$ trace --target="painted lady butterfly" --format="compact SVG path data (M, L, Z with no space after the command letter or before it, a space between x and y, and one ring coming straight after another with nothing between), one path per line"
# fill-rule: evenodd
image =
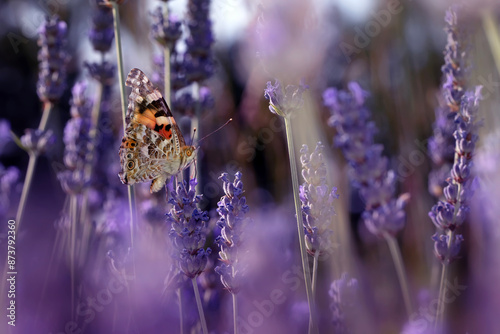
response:
M125 84L133 88L129 96L127 116L127 125L119 152L122 171L118 174L123 184L132 185L137 182L144 182L152 180L150 189L151 193L159 191L170 177L176 175L191 165L195 158L196 147L187 145L180 131L166 102L160 93L141 70L134 68L129 73Z

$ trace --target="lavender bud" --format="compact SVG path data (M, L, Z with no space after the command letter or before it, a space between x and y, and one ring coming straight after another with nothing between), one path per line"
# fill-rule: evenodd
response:
M448 264L452 262L458 258L458 254L460 250L460 247L464 239L463 239L462 235L455 235L454 239L448 248L449 236L447 235L439 235L439 237L437 233L432 236L432 240L435 242L434 247L434 251L436 256L443 264Z
M53 134L52 130L43 131L39 129L26 129L24 135L20 139L22 144L30 154L39 155L46 153L49 147L53 145L55 141L55 137Z

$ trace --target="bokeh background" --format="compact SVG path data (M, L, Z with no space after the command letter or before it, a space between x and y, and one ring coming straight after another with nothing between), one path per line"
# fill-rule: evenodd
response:
M443 52L446 41L443 18L452 1L423 1L272 0L266 1L212 0L209 11L215 40L211 50L215 63L215 73L202 84L210 89L214 107L203 111L197 128L203 137L233 117L233 122L203 141L197 163L201 166L198 178L204 198L201 205L211 216L207 244L213 251L211 262L199 279L209 328L214 333L231 333L231 295L224 290L213 268L217 263L216 204L223 194L219 174L242 172L252 222L247 232L253 281L242 294L240 314L244 321L275 288L285 292L286 302L276 306L262 324L246 333L305 333L307 329L307 306L303 289L294 289L281 278L285 274L294 279L294 266L300 265L287 151L283 121L269 111L264 95L265 83L277 78L286 84L298 84L302 78L309 87L303 108L294 118L295 143L313 148L319 140L325 145L329 185L337 187L341 198L335 203L336 223L333 227L336 248L328 259L320 263L317 302L321 333L333 333L328 290L331 282L346 272L360 281L360 293L354 302L359 308L359 333L400 333L407 322L396 275L386 243L369 233L361 219L363 204L347 178L346 162L332 141L335 131L326 124L330 114L322 104L322 92L328 87L344 88L351 81L356 81L371 94L366 103L379 130L375 140L384 145L384 152L399 177L398 193L410 193L406 227L398 236L418 318L427 319L429 303L436 297L440 266L433 253L432 235L436 230L427 214L436 200L428 191L428 176L432 166L426 143L432 135L442 76ZM96 86L83 63L101 59L88 40L94 1L49 1L5 0L0 3L0 91L1 111L0 142L1 175L13 166L19 169L18 180L2 187L2 221L0 225L1 266L5 262L7 219L15 216L29 156L10 139L9 127L18 137L28 128L37 128L43 110L35 89L38 78L38 30L47 15L56 14L68 24L68 52L67 87L48 123L57 138L48 153L39 159L23 222L17 236L17 327L7 326L5 316L0 317L0 333L79 333L66 324L72 320L72 275L63 221L69 204L56 173L63 167L65 123L70 119L71 87L78 81L87 79L90 98ZM495 63L495 34L499 35L500 6L494 1L468 1L459 23L465 32L470 70L466 86L484 85L480 113L483 123L477 150L486 152L479 164L487 175L486 199L477 202L469 221L462 229L465 240L460 259L451 267L450 278L465 287L447 307L449 333L494 333L499 326L500 292L494 285L500 273L498 256L499 226L485 224L480 215L486 207L498 213L498 164L499 144L500 63ZM164 284L171 268L168 231L163 215L169 210L164 191L151 199L148 184L136 186L139 220L134 248L135 276L105 305L90 306L86 324L80 333L179 333L178 296ZM77 301L89 304L115 277L107 254L110 250L118 253L128 247L126 187L120 184L118 151L122 130L117 78L110 89L104 145L108 148L98 161L106 172L106 186L92 203L93 235L75 272ZM151 78L157 69L153 59L161 50L150 37L151 12L161 1L127 1L120 5L124 69L140 68ZM183 299L186 333L196 333L198 316L191 291ZM185 21L188 1L172 0L168 2L171 13ZM172 110L187 137L191 137L190 114ZM114 46L104 57L116 64ZM181 54L187 46L181 40L177 47Z

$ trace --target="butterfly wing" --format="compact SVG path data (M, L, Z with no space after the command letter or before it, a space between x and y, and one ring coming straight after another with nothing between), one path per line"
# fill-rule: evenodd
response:
M133 88L128 101L127 125L119 152L122 170L119 174L122 183L131 185L137 182L153 181L151 188L151 193L160 190L170 175L175 175L179 172L181 163L181 148L185 146L185 142L169 108L161 94L152 84L142 71L133 68L128 75L126 84Z
M185 141L175 120L170 109L160 92L153 85L141 70L134 68L129 73L126 81L126 85L132 88L131 94L129 96L128 114L129 122L134 122L145 125L152 130L158 133L166 139L172 139L176 145L175 149L179 152L181 147L185 146Z

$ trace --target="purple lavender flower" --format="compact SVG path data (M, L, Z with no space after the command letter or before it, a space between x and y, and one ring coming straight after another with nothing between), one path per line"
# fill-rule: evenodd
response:
M473 153L478 137L478 128L477 115L480 96L480 86L474 92L468 91L463 95L461 105L459 110L455 115L455 119L456 129L454 133L455 143L455 159L451 171L447 180L447 186L443 189L444 199L435 204L429 213L431 220L439 230L446 232L450 231L453 239L453 233L467 218L469 211L468 201L471 197L473 193L473 179L471 175ZM462 238L457 236L449 243L443 240L443 235L438 239L435 235L433 239L435 242L435 252L438 258L444 263L450 263L456 257Z
M295 111L302 108L304 102L302 96L303 92L309 88L301 80L300 86L289 85L283 90L281 83L276 79L274 85L267 81L267 86L264 93L265 98L269 100L269 110L273 113L283 117L291 115Z
M116 70L116 65L113 64L107 61L103 61L100 63L95 62L91 63L85 62L84 65L87 69L91 77L105 86L110 86L114 83Z
M219 177L223 182L223 187L225 194L218 203L218 207L217 211L220 217L216 225L221 229L221 235L216 238L216 242L219 246L221 250L219 254L222 264L216 267L215 271L221 275L221 282L229 292L234 294L239 291L244 270L241 265L240 258L242 244L241 237L242 231L246 220L245 216L249 209L246 203L246 199L243 195L243 189L242 174L237 172L232 183L228 178L228 174L224 173Z
M173 242L175 250L174 257L178 260L179 269L188 277L192 279L198 276L202 273L206 266L211 249L203 249L206 238L206 225L209 219L207 213L199 209L197 205L200 201L202 195L196 195L195 188L197 182L194 178L190 180L188 189L187 183L184 181L178 185L177 190L172 190L169 202L174 206L167 215L167 222L171 224L171 230L169 234Z
M87 98L86 93L87 86L86 82L77 82L72 89L71 112L71 117L66 124L64 131L64 136L63 140L65 145L64 160L64 164L68 169L59 173L58 177L64 190L69 194L79 194L85 189L89 182L85 175L84 169L89 157L89 151L91 143L89 134L91 125L90 115L92 107L91 101Z
M162 8L159 6L150 14L154 22L151 25L151 38L155 40L163 46L171 50L174 48L175 44L182 34L181 27L181 23L176 16L170 15L166 21L164 17Z
M331 239L333 219L336 214L333 205L334 200L339 198L336 186L330 190L326 181L326 166L323 155L324 146L318 141L315 151L310 154L307 146L303 145L300 151L301 155L302 171L302 175L305 181L300 187L300 199L302 203L302 211L304 226L306 246L308 253L315 257L317 251L319 256L331 253Z
M92 18L92 27L89 33L89 38L92 45L95 50L104 53L108 52L111 48L112 43L114 38L113 17L111 8L104 6L102 0L94 0L95 4L93 11Z
M457 13L460 9L460 7L456 6L447 10L445 16L446 25L445 30L447 33L447 44L445 48L444 55L445 64L442 67L444 78L442 89L446 103L450 112L459 112L462 97L465 91L463 86L465 77L465 71L466 67L465 60L466 55L460 36L461 34L459 30L458 17Z
M363 216L367 228L376 235L387 233L394 235L404 227L405 221L404 207L409 198L409 194L404 194L395 199L395 184L396 180L394 171L388 169L388 159L382 156L383 146L374 143L373 138L377 130L375 124L370 121L370 113L364 106L365 100L368 95L355 81L348 84L348 90L339 91L333 88L326 89L323 95L324 103L331 110L330 126L334 126L338 130L335 139L335 144L341 148L350 165L350 175L360 192L361 197L365 201L366 209Z
M435 110L436 120L433 126L433 137L429 138L428 148L434 165L429 177L429 192L438 198L442 197L443 188L446 186L446 178L448 177L450 168L454 160L454 149L455 141L453 135L455 129L455 125L453 121L453 114L459 110L461 101L464 93L465 61L465 53L461 42L458 37L459 33L459 27L457 23L457 14L455 8L450 8L446 13L445 19L446 23L445 31L447 32L448 38L444 53L445 64L441 68L443 75L443 81L441 89L441 94L445 102Z
M186 42L187 48L185 63L186 69L186 77L189 82L200 82L211 76L215 70L215 64L210 52L211 45L213 44L214 40L211 28L211 23L209 16L210 0L190 0L188 4L188 19L187 23L190 33L190 35Z
M24 148L31 154L38 156L46 153L50 146L54 145L55 139L52 130L43 131L39 129L25 129L25 135L21 136L20 140Z
M332 300L331 307L333 319L333 324L335 329L335 333L342 334L352 333L353 332L351 328L353 321L356 321L356 312L359 290L358 282L355 278L350 278L348 274L344 273L341 278L333 281L330 288L329 293Z
M448 264L452 262L459 257L458 254L460 250L461 245L464 239L462 235L454 235L454 240L450 241L450 236L441 234L439 237L437 233L432 236L432 240L435 240L434 250L436 257L443 263Z
M67 26L65 22L60 20L57 16L53 16L46 21L39 29L39 35L38 44L40 48L38 55L39 65L39 79L37 85L37 92L39 97L42 102L51 103L58 101L62 95L66 87L66 67L69 57L65 49L66 45Z

